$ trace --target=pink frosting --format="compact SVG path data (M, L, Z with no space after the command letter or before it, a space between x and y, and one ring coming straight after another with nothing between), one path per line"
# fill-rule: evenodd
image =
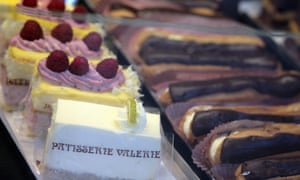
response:
M80 76L73 74L67 70L63 72L60 73L54 72L46 67L46 59L39 61L38 70L42 77L51 83L58 85L76 88L83 90L100 92L112 90L115 87L117 87L125 82L125 78L123 72L119 69L115 77L111 79L107 79L101 76L96 70L94 66L90 65L88 73L84 75Z
M59 50L57 49L64 51L68 55L74 57L79 56L83 56L89 59L96 58L100 58L102 54L102 50L97 51L93 51L89 50L85 43L80 39L69 41L71 42L63 43L61 42L51 36L47 35L42 39L32 41L28 41L23 39L18 35L15 35L10 41L10 45L19 47L20 48L26 50L38 52L51 52L54 50Z
M68 11L64 11L66 12L62 13L62 17L56 16L52 14L52 12L47 9L47 7L48 3L46 4L40 4L39 7L33 8L28 7L24 6L21 4L17 4L16 6L19 11L20 12L30 16L32 16L45 19L50 21L54 21L58 23L64 23L62 22L68 23L73 27L85 29L90 27L90 25L87 20L87 22L79 23L73 20L72 16L72 12Z

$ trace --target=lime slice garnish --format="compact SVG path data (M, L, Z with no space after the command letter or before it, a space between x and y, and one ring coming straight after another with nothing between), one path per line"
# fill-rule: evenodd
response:
M131 124L136 124L137 122L137 110L136 103L135 99L130 99L128 103L128 123Z

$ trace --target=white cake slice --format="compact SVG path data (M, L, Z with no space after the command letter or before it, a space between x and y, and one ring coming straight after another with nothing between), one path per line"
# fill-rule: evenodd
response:
M42 173L43 179L111 179L154 179L160 166L160 117L158 114L146 113L141 109L138 114L136 128L125 127L124 124L130 121L122 121L122 115L125 120L127 112L126 107L122 108L77 101L59 99L56 106L53 116L52 124L49 129L44 156L42 163Z

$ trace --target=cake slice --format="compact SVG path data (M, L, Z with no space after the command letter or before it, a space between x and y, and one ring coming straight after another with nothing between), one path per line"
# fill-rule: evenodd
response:
M53 120L48 132L45 150L41 170L43 179L125 179L155 179L160 167L160 119L158 114L146 113L141 106L137 120L137 124L133 125L132 129L125 128L119 123L121 119L127 121L126 113L127 109L123 107L117 107L71 100L58 99L52 118ZM135 126L141 126L139 129L133 130Z
M3 106L7 109L15 109L25 95L26 90L21 93L14 93L20 88L27 88L35 67L36 62L48 56L51 51L58 49L65 51L69 57L74 57L79 55L88 58L91 63L96 63L100 61L105 57L110 57L114 58L115 56L102 42L102 37L99 33L95 31L88 34L82 38L75 37L73 30L69 24L65 23L59 24L52 29L51 34L46 34L38 22L34 20L27 20L19 34L11 38L4 60L2 69L4 75L2 83L3 84L4 100ZM15 97L12 99L7 99L8 95L10 97Z
M140 98L139 90L140 86L138 78L136 74L130 67L126 69L118 65L117 60L109 58L103 60L96 65L87 63L89 62L83 57L77 57L69 64L68 58L64 52L58 50L50 53L48 57L38 62L35 72L31 81L31 90L27 98L24 113L25 118L29 130L29 134L37 134L38 132L45 131L49 126L52 109L52 105L60 98L76 100L116 106L123 106L128 103L129 100Z
M82 37L89 33L93 31L97 31L104 34L103 29L100 24L96 23L89 22L87 19L88 15L88 11L85 7L81 5L73 6L66 4L64 0L39 1L35 0L24 0L16 5L16 9L14 9L13 14L11 18L7 18L3 24L3 26L8 34L12 34L12 32L17 32L19 31L18 27L29 19L33 19L38 22L45 27L45 31L49 33L54 27L61 23L67 23L71 24L74 30L74 34L78 37ZM9 23L13 21L16 23Z

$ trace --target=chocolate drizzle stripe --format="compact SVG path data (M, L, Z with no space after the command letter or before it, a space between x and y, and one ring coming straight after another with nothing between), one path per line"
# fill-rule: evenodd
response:
M242 112L231 110L209 110L207 111L201 111L196 113L193 119L191 126L191 128L193 135L197 137L202 136L210 132L213 128L222 124L236 120L248 119L251 120L268 121L286 123L293 123L300 124L300 115L278 115L264 114L262 113L258 114L254 114Z
M262 94L266 94L277 97L284 98L289 98L294 97L299 94L300 90L300 76L294 75L284 75L276 78L264 77L256 78L258 77L242 77L222 78L213 80L203 81L193 81L174 83L169 86L169 91L173 102L180 102L189 100L193 98L220 93L233 93L249 89L253 89Z

